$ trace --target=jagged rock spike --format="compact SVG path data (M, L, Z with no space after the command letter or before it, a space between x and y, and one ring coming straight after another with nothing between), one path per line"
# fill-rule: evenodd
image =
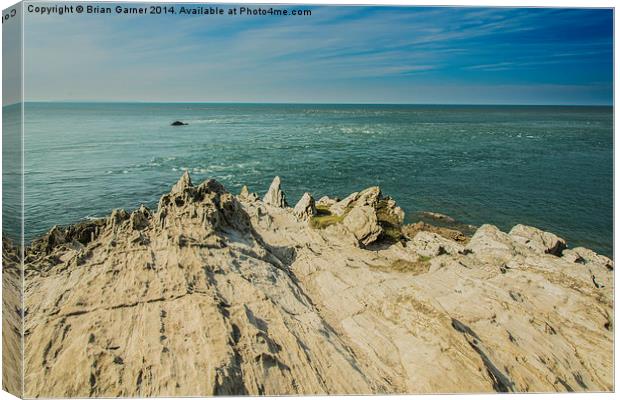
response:
M314 198L306 191L303 196L295 206L293 212L295 216L301 220L306 220L317 214Z
M263 199L263 203L278 207L284 208L288 207L288 203L286 202L286 198L284 193L281 189L281 181L279 176L276 176L273 180L268 190Z
M188 170L185 170L183 174L176 184L172 187L171 193L180 193L184 191L186 189L193 186L191 178Z

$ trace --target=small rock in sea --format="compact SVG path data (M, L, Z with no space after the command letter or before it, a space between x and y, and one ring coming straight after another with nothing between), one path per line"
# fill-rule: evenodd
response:
M456 222L455 219L447 215L436 212L425 211L421 214L429 218L446 222L448 223L452 223Z
M181 126L188 125L188 124L181 121L177 121L179 120L175 121L170 125L173 126Z

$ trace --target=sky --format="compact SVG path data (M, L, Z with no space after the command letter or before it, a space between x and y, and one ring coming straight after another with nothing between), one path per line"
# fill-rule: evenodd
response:
M312 16L207 16L165 15L161 16L91 15L39 15L26 13L24 22L25 96L26 101L247 102L484 104L611 104L613 99L613 12L609 9L367 7L322 6L310 8ZM279 7L290 10L300 6Z

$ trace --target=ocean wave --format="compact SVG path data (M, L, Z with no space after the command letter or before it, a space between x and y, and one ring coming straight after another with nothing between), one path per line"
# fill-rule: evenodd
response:
M106 216L88 215L87 215L81 219L85 220L92 221L101 219L106 217Z

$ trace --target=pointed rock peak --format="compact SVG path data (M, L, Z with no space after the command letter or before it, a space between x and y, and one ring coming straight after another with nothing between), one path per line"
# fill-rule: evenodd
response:
M179 180L173 187L171 193L180 193L184 191L186 189L193 186L190 175L188 170L185 170L183 174Z
M279 176L275 176L270 186L270 188L278 187L276 188L279 189L280 189L281 184L281 180Z
M306 191L294 208L293 212L295 216L301 220L306 220L317 214L314 198Z
M245 184L242 188L238 198L243 201L253 202L259 199L258 195L255 193L250 192L247 186Z
M141 204L138 210L140 212L144 214L146 213L150 213L150 209L143 204Z
M279 177L280 176L276 176L272 182L267 193L265 195L263 199L264 203L277 207L282 207L280 208L288 207L284 193L281 189L281 181Z
M381 189L377 186L373 186L366 189L359 193L357 197L356 201L358 205L365 205L376 206L378 202L382 197Z
M250 193L248 188L247 185L244 185L242 188L239 196L243 198L247 198L248 197Z
M112 220L119 221L126 219L130 216L129 215L126 210L122 209L113 209L111 213L110 219Z
M130 215L130 221L132 228L137 230L141 230L148 226L151 215L150 210L143 205L141 205L140 208L134 211Z

